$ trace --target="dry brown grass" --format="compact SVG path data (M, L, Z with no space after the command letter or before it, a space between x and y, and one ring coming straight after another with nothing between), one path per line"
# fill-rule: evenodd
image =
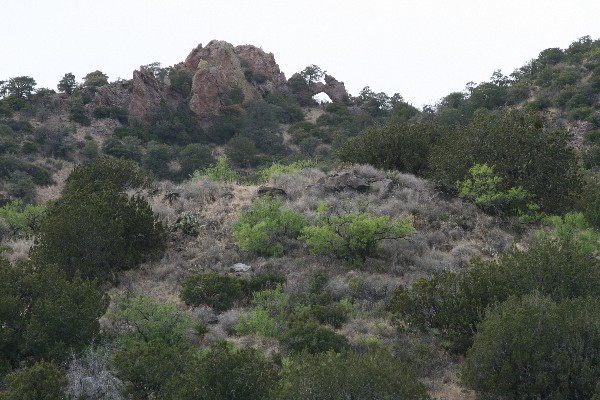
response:
M409 285L416 277L429 276L437 271L461 269L472 257L494 257L510 248L516 241L512 234L500 228L494 219L480 212L476 207L438 193L431 183L407 174L389 174L367 166L356 166L350 172L371 182L372 190L365 193L349 190L333 193L313 189L327 176L322 171L311 169L294 174L273 176L267 185L283 189L287 195L282 205L302 213L311 221L316 218L315 210L321 202L327 202L333 210L355 210L358 203L367 204L374 213L395 218L410 214L414 216L417 231L407 239L384 241L378 259L371 259L360 269L354 269L344 261L324 256L311 255L299 240L289 240L285 256L265 258L240 251L232 238L232 227L241 212L249 207L256 196L258 187L208 181L186 182L178 185L162 182L156 195L147 198L153 209L170 228L184 212L196 212L201 221L201 232L196 238L171 229L168 249L162 260L144 264L139 269L121 274L118 291L150 295L162 301L177 302L195 321L202 321L210 327L201 345L225 338L243 346L259 347L269 352L279 351L279 344L272 339L236 336L234 327L241 315L247 313L248 309L238 308L217 315L207 307L188 307L180 302L179 293L181 282L192 273L213 271L227 273L235 262L243 262L252 266L252 273L269 271L283 273L287 280L284 290L293 304L302 301L308 290L309 282L316 272L325 272L329 279L324 289L334 300L349 299L355 304L352 318L338 331L348 337L353 346L360 346L371 340L377 340L392 349L397 345L407 345L399 334L386 308L394 289L399 285ZM440 353L434 361L421 361L422 379L428 386L432 395L448 399L472 399L474 394L461 391L456 378L457 362ZM431 349L431 344L413 346L417 354L420 348ZM168 193L178 194L169 198Z

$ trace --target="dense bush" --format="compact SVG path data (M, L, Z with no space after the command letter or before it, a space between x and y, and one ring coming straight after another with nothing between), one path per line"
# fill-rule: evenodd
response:
M109 181L119 192L124 192L131 189L151 189L153 182L151 176L146 172L140 169L134 162L107 156L103 156L96 159L90 164L77 166L66 179L63 194L73 193L83 189L97 181Z
M468 352L460 377L466 386L477 391L484 398L525 399L541 398L548 399L587 399L593 396L600 374L600 319L598 299L584 298L567 300L556 303L549 298L535 295L510 299L491 312L479 327L472 347Z
M171 378L166 385L164 399L222 399L226 400L249 399L267 399L271 389L277 381L277 374L275 366L260 350L250 348L238 349L222 344L216 346L189 359L183 370L174 370Z
M415 281L410 289L401 286L395 291L391 306L392 310L398 314L404 323L421 329L437 331L445 341L444 346L455 352L465 352L472 342L473 335L489 307L504 301L510 296L520 296L535 292L548 296L556 301L584 296L600 296L600 287L594 283L600 279L600 271L595 260L591 256L589 246L585 246L585 238L577 240L576 235L569 234L565 239L547 237L533 244L528 251L515 250L503 256L497 261L475 261L462 272L439 272L430 279L421 278Z
M116 106L99 106L94 109L93 114L94 117L99 119L104 118L109 118L118 120L121 124L128 124L128 114L126 110L120 107Z
M478 112L469 125L463 128L459 127L442 136L440 142L432 148L429 159L430 177L450 187L454 187L457 182L463 182L471 167L476 164L494 165L494 171L502 180L502 184L498 189L503 192L511 188L521 187L533 195L543 211L558 213L562 212L570 207L574 193L578 191L577 165L574 151L569 142L569 135L565 129L552 129L548 127L549 122L544 115L512 110L500 112L494 114Z
M204 179L207 179L215 181L230 182L236 182L239 177L237 173L230 168L228 156L223 156L218 158L216 163L213 165L200 170L196 170L191 176L192 181L196 181Z
M5 400L21 400L25 399L38 400L66 400L65 390L68 382L64 372L60 370L53 364L49 362L41 361L28 368L24 368L16 371L10 374L6 377L6 390L0 393L0 399Z
M533 196L521 187L512 187L505 191L499 189L502 184L503 179L494 174L494 168L485 164L481 165L477 164L469 169L469 176L462 182L457 183L460 197L477 205L487 212L492 214L504 216L518 216L521 221L539 220L542 216L538 211L540 207L532 201Z
M47 216L40 226L36 243L31 251L31 258L37 264L57 264L72 277L78 270L85 277L108 279L116 272L134 267L145 261L160 257L166 246L166 231L163 225L157 218L148 204L143 198L135 196L130 198L117 190L115 186L107 181L99 181L79 190L66 193L55 202L48 205Z
M21 200L15 200L0 207L0 237L23 238L29 237L33 235L35 231L39 226L45 215L46 206L36 206L29 204L25 205Z
M437 141L439 128L433 123L420 123L411 125L403 124L397 124L371 127L362 134L347 141L340 149L338 156L342 161L360 164L370 164L378 168L387 169L394 169L419 175L423 175L428 167L428 157L432 146Z
M233 307L234 304L242 298L244 293L241 279L234 276L222 275L214 273L198 274L190 276L183 281L180 296L187 304L197 306L201 304L207 305L219 312L225 311Z
M302 215L289 209L283 209L281 201L272 200L267 197L257 199L253 202L252 207L241 215L234 225L233 231L233 235L238 245L242 250L270 256L283 254L284 248L285 238L297 238L302 230L306 225L306 220Z
M303 229L301 239L310 247L312 252L320 254L327 254L350 261L356 265L362 265L368 257L376 256L380 242L384 240L404 238L414 232L412 217L407 217L394 221L385 216L377 217L366 211L350 212L336 216L328 209L326 204L322 204L317 211L319 217L314 226L310 226Z
M406 399L417 400L430 398L424 385L417 380L411 370L401 362L393 359L390 355L382 351L371 351L365 354L342 353L338 354L333 352L316 354L301 353L290 357L284 365L281 379L273 398L279 400L333 400L352 399L361 400L384 399Z
M349 348L349 344L348 339L344 336L339 334L328 328L321 326L309 313L300 311L290 316L282 336L281 341L290 352L307 352L311 354L321 353L329 351L337 352L341 352Z
M70 349L80 350L99 334L99 319L104 313L108 305L108 297L98 289L95 283L83 280L77 275L69 282L65 273L55 266L22 264L13 268L6 260L0 260L0 298L2 321L2 328L0 336L0 377L9 369L16 367L26 360L65 360Z

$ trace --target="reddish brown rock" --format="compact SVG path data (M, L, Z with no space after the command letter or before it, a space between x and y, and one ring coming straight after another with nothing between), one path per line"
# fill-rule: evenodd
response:
M157 110L163 98L154 74L148 69L142 68L133 72L133 90L129 107L129 119L133 122L144 123L149 123Z
M200 117L206 117L218 115L223 105L223 99L233 88L239 88L244 95L244 102L252 101L260 96L257 90L246 80L239 60L232 45L226 42L213 40L205 47L201 49L194 49L184 64L187 65L198 60L192 83L192 96L189 104L190 110Z
M266 53L261 49L251 45L242 45L235 47L235 54L240 58L243 69L250 72L255 85L263 95L267 94L280 87L286 85L286 80L285 76L281 71L272 53Z

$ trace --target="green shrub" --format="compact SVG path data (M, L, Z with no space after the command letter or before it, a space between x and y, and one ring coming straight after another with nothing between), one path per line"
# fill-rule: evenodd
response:
M263 197L254 201L251 208L242 214L233 226L233 235L237 243L241 250L252 252L259 254L273 256L283 254L284 248L284 242L286 238L297 238L302 230L306 225L306 221L304 217L295 211L288 209L281 209L282 204L281 201L272 200L267 197Z
M116 271L130 269L146 261L160 257L166 248L166 229L143 198L136 196L130 198L121 192L109 181L98 181L81 189L66 193L48 207L47 216L40 225L35 244L31 251L31 258L37 264L57 264L72 277L78 270L85 277L93 277L101 279L110 279Z
M313 161L307 160L300 160L287 165L277 163L273 164L269 167L261 171L261 180L264 182L268 182L272 176L287 174L291 174L296 173L308 168L313 168L317 165Z
M37 228L38 228L45 215L46 206L42 205L36 206L29 204L25 205L21 200L15 200L0 207L0 220L7 231L6 230L6 235L12 238L24 238L32 236Z
M60 370L53 364L49 362L41 361L28 368L24 368L16 371L10 374L6 377L6 390L0 393L0 399L5 400L21 400L25 399L38 400L66 400L65 390L68 382L64 372Z
M96 159L90 164L77 166L70 174L66 180L63 193L67 194L82 190L95 182L100 181L111 182L119 192L124 192L131 189L151 189L153 182L151 176L146 172L140 169L134 161L129 161L108 156L103 156Z
M328 351L341 352L349 349L349 343L346 337L337 333L330 329L322 326L314 319L308 313L299 311L289 317L286 328L282 336L281 341L290 352L307 352L311 354L323 353Z
M268 337L280 337L282 331L285 324L285 319L289 310L289 297L284 293L280 284L274 289L269 289L253 293L253 307L250 316L246 317L241 317L235 327L237 333L241 335L246 335L253 334Z
M543 114L525 112L521 110L508 110L496 113L477 112L471 122L466 126L449 130L432 148L429 155L429 177L453 189L457 182L462 182L468 177L469 171L475 164L493 165L495 174L502 179L502 191L520 187L535 196L536 202L544 212L561 213L571 208L573 195L579 190L578 167L575 153L570 143L570 134L562 128L551 128L549 119Z
M217 162L212 167L208 167L204 169L195 171L192 175L191 180L194 181L199 181L205 179L209 179L214 181L229 182L236 182L239 178L237 173L233 170L231 168L229 164L229 159L225 156L223 156L218 158Z
M286 282L286 278L284 274L278 273L268 273L260 273L252 276L248 279L243 281L243 288L246 295L251 300L253 293L262 291L267 290L271 290L275 289L280 285L284 285Z
M182 178L186 179L190 177L193 172L198 169L204 169L215 163L215 159L212 155L210 147L202 144L189 144L180 150L177 157L181 166L179 174Z
M65 273L54 265L39 265L35 267L28 263L12 266L5 260L0 260L0 304L2 304L2 333L0 337L0 377L4 374L3 368L16 368L24 363L43 359L63 362L70 356L69 350L79 351L100 334L99 318L105 313L109 301L108 296L97 287L96 283L83 280L78 276L69 281Z
M328 254L351 261L354 265L362 265L368 257L376 256L379 244L383 240L404 238L414 232L412 217L406 217L393 222L387 216L377 217L366 211L352 212L340 215L332 215L324 203L319 206L317 211L319 218L315 225L303 228L301 238L311 249L312 253L323 254Z
M172 371L172 377L165 386L163 399L267 399L271 389L277 381L277 371L272 361L266 358L262 351L250 348L236 349L224 344L218 344L209 350L201 352L196 356L188 359L184 368Z
M121 124L128 124L128 114L126 110L120 107L116 106L99 106L94 109L93 114L94 118L100 119L103 118L109 118L118 120Z
M187 304L197 306L201 304L207 305L219 312L225 311L233 307L235 303L241 300L244 295L241 280L236 277L211 273L206 274L201 274L193 275L185 279L182 285L180 296Z
M185 335L192 326L192 319L177 309L177 303L158 303L155 299L145 296L122 297L118 296L114 299L115 309L108 315L122 342L126 345L138 342L158 342L173 346L184 342Z
M469 169L469 176L462 182L458 182L457 186L459 190L459 197L475 204L487 212L498 215L506 215L519 216L520 221L535 221L542 218L542 214L538 212L539 206L531 201L533 196L521 187L512 187L502 191L502 178L494 174L494 168L484 164L477 164Z
M417 380L413 372L403 363L395 359L386 352L379 350L361 354L345 353L337 354L332 352L315 354L304 353L292 355L284 364L281 379L273 395L273 399L280 400L331 400L352 399L361 400L384 399L402 399L421 400L430 399L425 386Z
M548 297L533 295L521 298L511 298L490 313L480 325L472 347L468 352L461 374L461 379L467 387L476 391L484 398L525 399L541 398L548 399L587 399L593 396L600 374L600 327L599 300L590 298L566 300L557 304Z
M439 128L435 124L429 123L419 123L414 125L402 124L396 124L369 128L365 133L349 140L339 149L338 156L342 161L360 164L370 164L378 168L389 169L394 169L419 175L423 175L428 168L428 160L430 149L437 140Z
M498 261L474 261L464 270L458 273L445 271L436 274L430 279L421 278L415 281L410 289L401 286L396 289L391 304L392 311L398 315L403 323L422 329L438 332L445 341L444 346L454 352L461 353L465 352L472 342L472 338L487 309L506 300L509 296L521 296L536 292L549 297L556 301L584 296L600 296L600 287L596 283L600 278L600 272L592 256L590 243L585 234L582 238L569 234L565 235L559 230L558 236L541 238L526 251L515 250L502 256ZM594 249L599 249L596 242Z

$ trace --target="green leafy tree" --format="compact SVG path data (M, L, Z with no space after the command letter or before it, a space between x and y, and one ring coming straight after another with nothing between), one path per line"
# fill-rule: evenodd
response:
M175 149L169 145L152 141L147 144L145 153L142 157L142 163L143 167L152 172L158 179L167 179L172 177L173 173L169 167L175 153Z
M20 76L11 78L3 85L1 90L3 95L13 96L14 98L29 99L35 89L36 81L32 77L26 76Z
M28 368L21 369L9 374L6 378L6 390L0 393L0 399L5 400L68 400L65 391L68 382L64 372L60 370L52 363L41 361Z
M99 181L82 189L67 193L49 206L47 217L40 226L36 243L31 251L31 258L37 264L57 264L72 277L78 270L83 276L104 279L110 279L115 272L132 268L143 262L160 257L166 246L166 231L163 225L153 213L149 205L143 198L136 196L131 197L119 192L113 184L107 181Z
M76 87L77 85L75 75L69 72L64 75L59 82L57 86L57 89L61 92L71 95Z
M408 125L404 124L391 124L369 128L362 134L350 139L342 145L338 152L338 156L342 161L360 164L370 164L378 168L387 169L393 169L418 175L422 175L428 170L428 158L431 147L437 141L439 128L433 123L426 122Z
M313 253L334 255L339 258L348 260L357 265L363 265L367 258L376 255L381 241L399 239L406 237L414 232L412 220L410 216L394 221L385 216L378 217L365 210L363 211L350 212L339 215L332 214L325 203L319 206L317 211L319 218L314 226L309 226L303 229L300 239L308 245Z
M321 68L316 65L312 64L301 70L300 74L304 79L309 87L312 86L320 80L321 80L325 73Z
M511 298L490 313L480 325L472 347L468 352L461 374L461 379L467 387L475 390L484 398L525 399L541 398L548 399L576 399L592 398L600 375L600 356L597 350L600 345L600 316L597 311L600 304L597 298L579 298L556 303L549 298L536 295L521 298Z
M306 225L306 219L300 214L292 210L283 208L281 201L273 200L267 197L263 197L254 201L250 210L243 213L233 226L233 235L238 245L242 250L259 254L268 255L279 255L283 254L285 241L288 238L297 238L302 230Z
M215 159L212 155L211 149L207 145L199 144L189 144L180 151L177 157L181 165L181 169L179 173L182 178L189 178L195 170L206 168L215 163Z
M101 86L108 84L108 76L102 72L98 70L91 72L84 76L83 81L83 86L93 90Z
M253 141L246 137L239 135L235 135L227 144L226 153L230 160L239 166L244 168L248 167L255 166L258 160L256 146Z

